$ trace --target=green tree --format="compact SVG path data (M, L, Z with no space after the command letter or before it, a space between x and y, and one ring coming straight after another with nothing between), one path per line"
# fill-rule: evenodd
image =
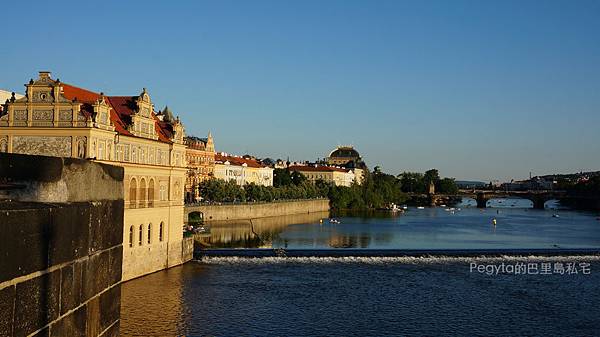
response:
M399 178L402 191L408 193L426 193L426 186L425 186L423 174L415 172L403 172L397 177Z
M291 179L293 183L297 186L302 184L303 182L307 181L307 178L301 173L297 171L293 171L291 174Z
M273 170L273 184L275 187L286 186L292 184L292 181L290 173L288 169L277 168Z
M440 179L439 173L437 169L430 169L425 172L423 176L423 180L426 188L432 183L436 186Z
M436 187L436 193L445 194L454 194L458 193L458 187L456 184L455 180L452 178L444 178L438 181L438 185Z

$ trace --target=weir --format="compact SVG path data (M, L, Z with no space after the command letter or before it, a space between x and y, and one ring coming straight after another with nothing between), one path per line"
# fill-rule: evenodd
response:
M193 257L198 260L207 257L230 257L253 258L280 257L292 257L296 258L305 257L421 257L503 257L508 256L512 257L527 256L600 256L600 249L433 249L431 250L421 249L311 249L214 249L210 250L196 250Z

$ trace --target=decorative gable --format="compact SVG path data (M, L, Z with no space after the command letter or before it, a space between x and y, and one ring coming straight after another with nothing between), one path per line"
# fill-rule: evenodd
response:
M0 126L68 127L88 127L92 125L91 115L85 111L84 103L76 99L69 99L64 95L63 88L65 84L61 83L59 79L54 80L50 76L50 72L40 71L38 79L34 80L32 78L26 86L25 96L18 99L12 98L6 102L5 107L7 114L0 122Z
M155 127L155 120L153 115L154 107L145 87L139 96L131 98L134 106L133 113L131 116L131 122L128 126L128 131L136 136L156 140L159 138Z

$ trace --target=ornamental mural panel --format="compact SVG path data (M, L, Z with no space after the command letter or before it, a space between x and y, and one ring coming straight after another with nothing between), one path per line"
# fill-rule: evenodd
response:
M53 119L53 110L37 110L37 109L33 111L32 118L35 121L48 121L48 120L52 121Z
M32 113L32 122L33 126L52 126L53 124L54 113L53 110L41 110L35 109Z
M27 119L27 110L14 110L14 120L17 121L26 121Z
M56 156L63 157L71 157L71 150L72 148L71 137L60 137L38 136L13 136L13 152L16 153L36 155Z
M73 120L72 111L71 109L64 110L64 109L59 111L59 121L69 121L69 122Z
M28 115L27 110L14 110L13 115L13 124L16 126L26 126L27 124Z

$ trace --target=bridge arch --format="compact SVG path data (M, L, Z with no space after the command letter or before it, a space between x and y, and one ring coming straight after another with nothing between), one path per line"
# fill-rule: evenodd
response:
M477 201L477 208L484 208L488 207L488 202L492 199L520 198L530 200L533 204L533 209L545 209L546 202L553 199L559 199L565 195L565 191L490 191L478 191L472 190L470 191L461 191L457 196L464 198L471 198Z
M199 223L204 221L204 213L200 211L192 211L187 214L187 222L190 223Z

